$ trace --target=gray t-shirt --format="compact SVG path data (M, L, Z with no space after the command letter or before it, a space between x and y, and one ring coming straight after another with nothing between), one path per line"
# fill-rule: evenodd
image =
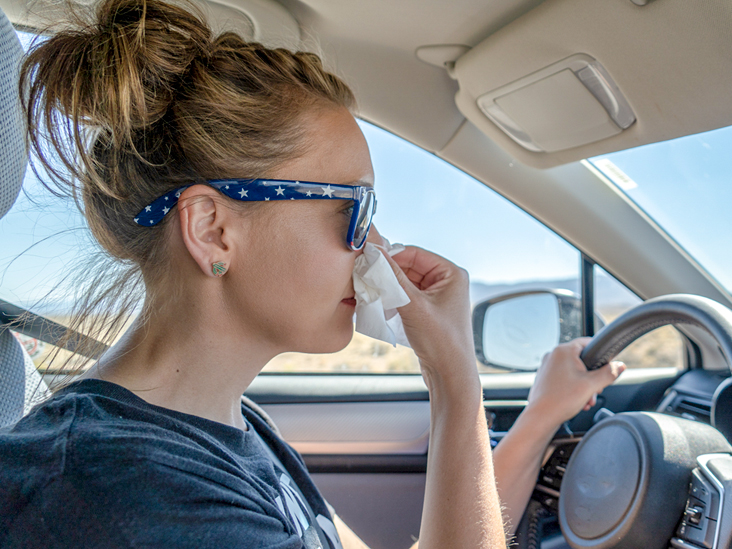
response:
M93 547L106 548L131 547L313 549L342 549L329 511L308 473L299 455L281 439L251 409L241 407L249 430L245 432L221 423L151 405L119 385L97 380L85 380L73 383L36 408L13 427L0 429L0 547Z

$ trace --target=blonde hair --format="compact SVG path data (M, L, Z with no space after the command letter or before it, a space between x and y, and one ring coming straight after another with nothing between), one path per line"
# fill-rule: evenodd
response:
M164 278L167 263L165 222L154 228L138 227L132 219L148 202L177 187L210 179L266 177L278 164L306 153L304 115L317 106L356 108L352 92L341 79L325 70L317 54L270 49L228 31L215 37L198 8L184 0L176 4L159 0L105 0L85 14L70 6L74 21L32 48L22 64L20 81L32 149L44 170L34 169L56 194L74 197L85 216L94 238L117 263L103 272L96 269L96 290L82 295L70 323L103 342L115 337L144 292L144 284ZM93 347L80 345L79 352L95 355Z

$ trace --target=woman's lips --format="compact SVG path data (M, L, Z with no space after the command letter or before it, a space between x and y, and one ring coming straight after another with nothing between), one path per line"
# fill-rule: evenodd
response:
M356 299L354 298L345 298L347 299L343 299L342 302L343 303L347 305L355 307L356 305Z

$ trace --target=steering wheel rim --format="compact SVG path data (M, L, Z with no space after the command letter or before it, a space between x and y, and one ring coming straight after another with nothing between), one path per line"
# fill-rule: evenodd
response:
M683 510L690 471L696 466L696 456L706 453L732 452L732 447L720 432L709 426L662 414L642 412L619 413L609 420L601 421L588 431L573 453L564 476L559 501L559 522L566 540L574 549L623 549L641 546L649 549L666 547ZM582 352L581 357L589 371L600 368L636 339L663 325L692 325L704 329L715 339L728 364L732 370L732 311L711 299L692 295L678 294L654 298L625 313L599 331ZM606 514L605 522L592 519L601 511ZM601 486L609 495L597 496L597 486ZM675 451L668 452L668 445L674 446ZM628 472L634 477L628 482Z
M732 311L724 306L708 298L687 294L672 294L651 299L628 311L598 331L580 355L588 370L592 370L602 367L634 341L649 332L665 325L691 325L705 329L717 342L728 364L732 369Z

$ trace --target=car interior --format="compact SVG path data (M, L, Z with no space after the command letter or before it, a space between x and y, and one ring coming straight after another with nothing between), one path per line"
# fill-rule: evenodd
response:
M502 196L580 252L578 288L516 289L476 301L473 313L475 343L492 443L499 443L526 404L538 360L552 346L581 335L595 337L582 356L589 369L604 364L641 337L662 326L674 325L681 341L679 365L632 367L599 396L597 404L565 424L548 447L532 498L513 540L519 548L718 548L732 544L732 289L627 193L614 177L588 159L732 126L732 3L725 0L500 0L402 1L312 0L198 0L216 30L234 30L267 46L318 51L328 68L344 78L357 95L359 119L407 141L461 171ZM424 493L429 427L429 393L419 373L278 372L260 374L244 395L263 408L289 443L301 453L323 496L371 549L409 548L418 537ZM20 189L27 160L17 97L17 60L22 54L14 30L36 33L63 16L63 5L49 0L0 0L5 16L0 52L2 132L0 155L0 215L10 209ZM39 370L17 338L4 329L0 334L0 424L11 424L47 393L55 378ZM62 341L63 324L1 296L0 322L21 336L53 345ZM640 303L611 321L598 314L595 303L600 268L638 298ZM510 338L490 336L513 321L521 323L531 357L519 358ZM78 340L70 336L63 345L72 351Z

